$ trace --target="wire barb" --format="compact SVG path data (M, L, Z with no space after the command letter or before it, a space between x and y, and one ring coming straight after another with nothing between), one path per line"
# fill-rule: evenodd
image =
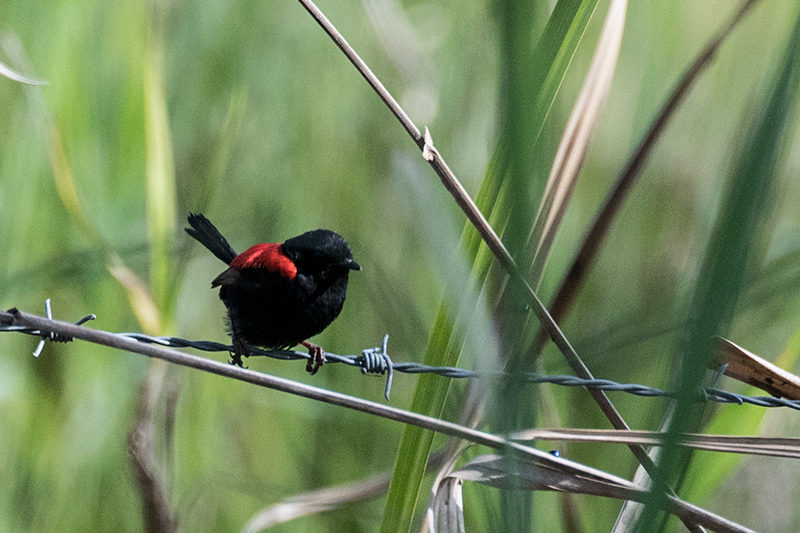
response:
M12 331L19 331L25 333L35 334L41 336L40 340L36 348L32 354L35 358L38 358L42 351L47 340L64 343L71 342L73 337L63 335L53 332L44 332L36 330L32 331L22 328L17 327ZM49 320L53 320L51 303L51 299L47 298L45 301L45 308L46 316ZM75 323L77 325L81 325L88 321L96 319L96 315L90 313Z
M387 352L388 338L388 333L383 338L382 345L379 347L371 348L363 350L361 358L355 358L360 364L362 374L369 374L380 375L387 374L387 379L384 396L389 402L391 389L393 378L393 363Z

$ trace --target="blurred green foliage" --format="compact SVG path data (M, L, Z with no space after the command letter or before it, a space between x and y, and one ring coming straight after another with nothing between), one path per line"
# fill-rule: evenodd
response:
M95 327L116 332L145 328L122 285L108 271L115 253L132 273L156 287L161 333L224 341L223 306L208 285L223 266L180 231L188 211L204 211L240 251L256 242L277 241L320 226L343 233L365 271L353 275L343 315L317 339L331 352L346 354L377 344L386 331L393 360L421 360L443 296L453 296L465 285L471 264L457 244L464 218L395 120L298 3L288 2L6 0L0 4L0 61L49 85L34 89L0 77L0 307L39 312L49 296L57 318L68 320L96 312ZM798 8L792 0L763 0L731 37L667 129L563 329L597 377L669 387L679 364L678 344L728 174L739 159L742 140L782 58ZM137 391L151 364L142 357L82 343L47 345L40 359L30 358L36 339L5 333L0 340L0 531L141 531L140 497L128 459L126 436L133 423ZM259 509L292 494L358 479L391 467L403 428L394 423L182 369L168 369L168 382L178 393L174 446L159 457L181 531L237 531ZM476 195L501 131L500 23L491 2L324 2L320 6L420 125L430 127L437 147L470 192ZM683 69L735 6L726 0L630 3L618 71L582 176L540 287L546 302L610 185ZM765 231L763 270L746 276L730 328L730 339L769 359L782 352L800 325L800 194L797 120L789 116L776 181L780 193ZM786 460L744 461L731 466L717 482L696 493L695 503L762 531L796 530L799 466ZM146 73L153 65L152 46L163 51L163 100L171 146L161 185L174 188L175 205L161 205L176 232L154 238L152 205L172 200L152 193ZM591 57L607 2L600 2L541 134L541 160L523 163L545 174ZM332 364L310 379L299 364L250 359L249 367L374 400L381 400L384 382ZM278 531L375 531L382 522L383 501L370 501L276 527ZM566 457L628 477L636 466L628 450L584 445L558 446ZM608 427L584 391L555 389L559 417L569 427ZM488 489L466 487L467 528L479 531L498 521L497 495ZM657 426L665 408L659 401L619 395L612 398L634 428ZM576 498L585 531L609 530L619 508L618 501ZM538 531L561 528L556 496L535 497L532 518ZM762 432L797 437L800 425L794 412L772 411L763 416ZM762 412L754 407L728 406L727 432L753 431ZM417 378L397 375L391 404L409 407ZM566 372L562 358L549 346L541 363L549 373ZM452 387L443 416L455 419L463 386ZM544 28L549 3L532 5L534 33ZM460 364L470 365L485 354L468 349ZM73 183L79 207L69 204L68 184ZM714 454L698 454L695 463L716 461ZM514 204L537 206L535 196ZM779 486L785 499L768 499Z

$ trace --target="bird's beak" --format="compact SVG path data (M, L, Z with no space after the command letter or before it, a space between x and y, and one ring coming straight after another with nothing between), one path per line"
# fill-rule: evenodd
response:
M362 270L360 265L356 262L352 260L347 261L343 266L348 269L356 271L360 271Z

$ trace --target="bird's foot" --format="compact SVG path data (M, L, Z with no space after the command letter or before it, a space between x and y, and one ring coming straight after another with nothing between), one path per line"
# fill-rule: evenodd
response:
M240 341L234 336L232 336L233 346L234 350L231 354L231 364L244 368L242 360L242 356L246 357L250 357L250 352L249 348L247 344Z
M305 341L300 344L308 349L310 357L307 363L306 370L310 375L316 374L319 369L326 361L325 352L321 347L307 341Z

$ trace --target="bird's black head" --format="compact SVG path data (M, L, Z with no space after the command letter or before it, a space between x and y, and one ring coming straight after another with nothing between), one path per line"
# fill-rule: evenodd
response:
M297 266L298 272L311 275L329 272L341 275L346 273L350 270L361 270L360 265L353 260L351 251L346 241L338 234L330 230L322 229L317 229L286 240L283 244L283 251Z

